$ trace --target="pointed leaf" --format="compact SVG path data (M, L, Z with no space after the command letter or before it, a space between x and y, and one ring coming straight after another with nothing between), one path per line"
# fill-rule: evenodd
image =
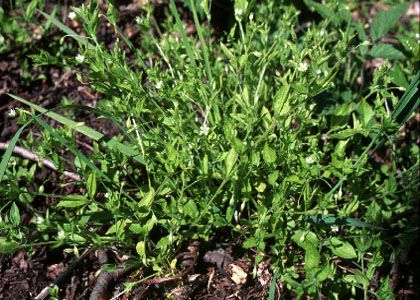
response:
M409 3L404 3L397 5L390 8L388 10L379 12L374 18L371 26L370 33L371 37L374 42L382 38L395 24L398 20L407 10L409 6Z
M10 254L15 252L19 250L20 248L20 244L14 241L7 241L6 239L2 238L0 238L0 253L5 254Z
M236 162L238 158L238 155L236 151L235 151L233 147L228 153L225 160L225 171L226 177L230 176L231 173Z
M318 267L321 259L321 257L317 248L313 243L309 242L307 242L305 252L305 270L307 271Z
M406 57L405 56L400 50L396 49L393 45L387 44L378 44L380 45L376 45L370 50L369 55L372 57L376 58L393 59L403 59Z
M266 143L263 149L263 153L262 151L264 161L268 164L271 164L275 162L277 158L276 152L267 144Z
M82 206L88 203L88 199L85 196L81 195L67 195L61 199L57 205L59 207L73 208Z
M87 191L91 198L92 198L95 196L97 187L96 175L93 171L92 173L90 173L87 179L86 183L86 187Z
M330 243L329 247L333 254L341 258L346 259L352 259L357 257L355 250L351 244L347 242L344 242L339 239L335 237L330 238Z
M150 208L151 205L155 196L155 191L153 187L151 187L149 191L145 196L138 204L139 208L140 207Z

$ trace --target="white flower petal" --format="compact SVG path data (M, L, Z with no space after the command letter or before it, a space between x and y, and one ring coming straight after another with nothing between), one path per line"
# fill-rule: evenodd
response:
M78 54L75 58L77 62L81 64L82 62L83 64L84 59L85 59L83 55L82 54Z
M8 111L8 115L11 119L12 118L16 117L16 113L17 114L15 109L11 108L13 109L10 109L9 113Z
M77 15L76 14L76 13L72 11L73 12L69 12L68 17L70 20L71 20L75 19Z

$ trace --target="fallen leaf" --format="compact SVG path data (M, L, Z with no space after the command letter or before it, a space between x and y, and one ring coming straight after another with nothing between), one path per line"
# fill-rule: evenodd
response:
M231 275L231 279L238 285L242 285L246 283L248 274L240 267L238 265L234 264L229 264L228 269L228 270Z

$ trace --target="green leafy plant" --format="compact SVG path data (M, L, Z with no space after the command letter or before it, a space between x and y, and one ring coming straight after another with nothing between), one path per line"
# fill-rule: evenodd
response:
M73 9L82 23L86 37L81 37L52 16L41 12L43 16L78 43L78 57L67 57L68 67L78 70L79 79L104 96L95 109L71 104L60 107L68 116L46 109L18 96L9 95L31 109L20 113L26 123L13 138L0 163L0 177L7 202L2 209L8 213L3 225L7 232L0 241L0 252L12 252L28 243L53 242L54 246L79 247L116 245L123 253L135 249L138 263L151 267L157 273L170 273L171 260L184 242L193 239L210 240L219 229L242 241L242 248L253 250L255 265L270 256L274 274L297 296L337 298L390 294L389 279L385 278L378 292L369 288L374 274L388 256L389 231L415 226L406 219L394 224L393 218L414 208L419 179L411 179L410 174L418 172L418 158L405 153L419 153L415 143L397 149L394 137L398 128L411 117L418 107L418 69L402 65L405 54L391 45L378 43L407 9L407 4L400 4L376 15L370 27L370 41L361 24L351 19L351 13L339 0L322 4L309 0L304 3L324 18L299 32L298 11L295 6L268 1L260 5L246 1L235 1L235 24L223 41L213 40L211 29L200 22L199 16L211 17L205 1L198 11L197 1L186 1L192 13L197 35L188 37L175 2L171 0L164 30L158 37L151 34L150 6L144 20L138 22L139 30L150 37L147 48L136 47L117 26L118 11L110 2L106 12L100 12L95 2ZM61 171L63 163L57 154L60 148L72 154L68 158L82 179L78 184L83 191L79 194L53 195L58 202L50 208L36 227L40 234L32 236L28 242L19 229L19 208L25 208L23 200L11 200L14 172L10 167L12 152L24 128L34 123L42 128L44 140L37 150L54 149L49 154ZM113 122L122 135L109 137L75 119L81 108ZM371 79L360 85L357 81L366 60L377 57L396 61L390 70L385 63L374 71ZM112 50L98 40L96 33L101 17L111 23L118 37ZM384 147L393 148L390 163L377 168L371 156ZM77 133L89 138L93 143L92 154L86 155L77 146ZM43 54L33 57L38 64L49 63ZM53 128L44 117L57 121L62 127ZM24 192L41 199L46 196L41 192ZM273 298L275 288L272 284L269 295Z

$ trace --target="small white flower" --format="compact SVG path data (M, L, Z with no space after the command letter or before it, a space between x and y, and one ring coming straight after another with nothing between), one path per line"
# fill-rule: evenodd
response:
M39 216L37 216L36 219L35 223L39 225L43 223L45 222L43 221L45 221L43 217Z
M158 89L160 89L162 87L163 83L161 80L155 84L155 88Z
M309 156L305 158L306 163L311 164L315 162L314 158L311 156Z
M339 227L336 225L332 225L331 227L331 231L334 232L338 232L339 231Z
M303 72L307 71L307 70L309 66L307 62L303 62L299 64L298 69L299 71Z
M77 15L76 14L76 13L72 11L73 12L69 12L68 17L70 20L71 20L75 19Z
M65 238L65 234L63 230L60 230L57 235L58 239L64 239Z
M81 64L81 62L82 64L85 58L82 54L78 54L75 58L77 62Z
M208 128L207 124L204 124L200 126L200 130L199 135L203 135L207 136L209 133L209 126Z
M419 39L420 38L420 34L418 33L416 33L415 36L416 39Z
M234 12L235 14L235 16L240 17L241 17L243 13L243 9L237 8L236 8Z
M109 193L107 191L104 195L105 198L109 198Z
M16 113L17 114L15 109L11 108L13 109L10 109L9 113L8 111L8 115L11 119L12 118L16 117Z
M317 68L315 72L318 76L319 75L322 73L322 70L318 68L318 70Z

